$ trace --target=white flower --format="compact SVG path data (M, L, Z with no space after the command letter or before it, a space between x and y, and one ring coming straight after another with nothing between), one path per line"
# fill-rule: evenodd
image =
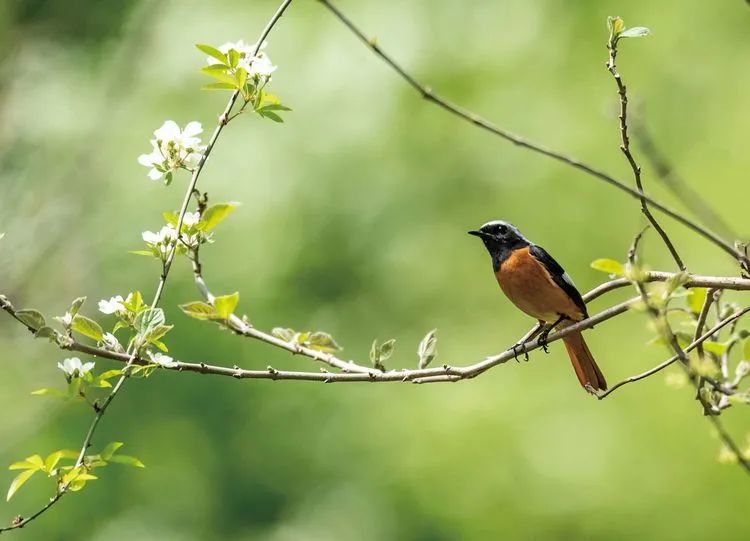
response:
M153 363L165 367L173 367L177 365L177 363L173 361L172 357L157 352L155 354L150 351L149 350L148 354L150 358Z
M200 214L197 212L192 213L190 212L186 212L183 219L183 224L188 228L196 225L200 220Z
M73 318L72 314L70 312L66 312L59 320L62 324L63 326L67 328L71 326Z
M227 55L232 49L238 52L240 57L238 63L238 67L245 69L250 77L256 76L261 77L270 77L271 73L275 71L276 67L271 62L269 58L262 50L266 47L267 43L263 42L260 47L258 54L254 56L254 54L257 44L247 44L242 40L235 42L228 42L218 47L219 51ZM208 65L219 64L218 60L212 57L207 57Z
M99 301L98 306L101 313L108 314L120 314L126 311L123 303L124 303L123 297L119 295L112 297L108 300L104 299Z
M200 123L195 121L188 123L183 130L172 120L167 120L161 127L154 131L155 139L151 139L152 150L150 154L143 154L138 157L138 162L142 165L150 168L148 175L153 181L165 178L167 185L171 180L171 174L181 168L194 169L198 164L206 147L201 144L201 139L197 136L203 131Z
M111 333L107 332L103 336L102 342L106 348L110 350L119 352L123 350L122 346L117 338Z
M150 248L155 248L161 256L162 258L166 257L177 240L177 232L175 226L168 224L161 228L161 230L157 232L145 231L142 234L142 239L147 243Z
M58 366L68 377L75 378L81 377L95 367L95 363L93 362L82 363L80 359L76 357L64 359L62 363L58 363Z

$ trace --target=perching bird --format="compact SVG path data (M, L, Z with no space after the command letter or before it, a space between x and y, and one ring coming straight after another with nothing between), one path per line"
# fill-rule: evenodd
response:
M543 346L551 327L559 323L580 321L588 316L584 301L567 273L545 250L526 239L515 226L507 222L497 220L486 223L478 230L468 233L481 238L491 257L496 278L502 290L513 304L527 314L537 319L540 323L549 325L539 338ZM607 390L606 381L579 331L565 336L563 340L577 376L582 386L588 391Z

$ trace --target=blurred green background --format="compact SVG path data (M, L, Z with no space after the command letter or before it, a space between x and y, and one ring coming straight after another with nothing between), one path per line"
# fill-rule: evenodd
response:
M599 403L580 390L562 347L554 343L548 356L535 352L530 363L500 365L476 380L453 385L348 384L247 381L165 372L130 383L105 418L94 444L118 440L148 465L143 471L113 465L83 492L69 496L39 522L7 536L28 540L258 540L745 539L750 482L738 468L716 462L719 445L688 389L673 390L661 374ZM600 256L622 259L633 234L643 223L636 202L587 176L496 139L423 102L313 0L296 0L271 36L267 51L277 66L272 90L294 109L284 125L245 117L228 126L199 185L216 201L243 202L204 251L206 277L216 293L242 292L240 308L261 329L279 325L332 332L351 358L365 359L373 338L398 340L394 367L414 366L416 342L431 328L438 327L440 361L466 365L509 346L532 323L500 296L482 245L464 232L494 218L506 218L555 255L584 291L607 278L588 267ZM278 3L268 0L167 1L5 0L0 4L0 232L0 289L18 305L60 315L79 294L90 297L84 313L96 317L96 300L140 288L150 298L159 272L156 262L126 253L141 246L140 231L160 228L162 211L178 207L187 179L183 174L168 188L150 181L136 159L164 119L201 121L209 132L227 96L201 91L204 57L193 44L255 39ZM740 233L749 233L747 223L750 9L745 2L516 0L460 2L341 2L340 6L414 73L444 95L512 130L595 164L631 182L619 148L614 84L605 69L606 15L621 15L628 26L647 25L654 36L622 43L619 66L642 118L682 174ZM29 336L5 315L0 315L0 464L79 444L92 415L81 406L29 395L33 389L65 384L56 364L65 354ZM167 340L175 358L257 368L317 369L312 363L187 318L175 306L198 297L185 260L173 269L163 304L176 329ZM666 358L666 349L645 344L650 337L643 315L630 314L598 326L587 339L611 383ZM679 225L663 222L694 272L735 274L730 260ZM50 483L35 478L9 503L0 503L0 523L35 509L50 495ZM652 268L672 269L668 253L650 236L644 254ZM661 186L644 163L645 184L654 195L679 206ZM741 409L724 415L741 440L748 427ZM623 291L594 302L592 312L632 294ZM14 476L7 470L0 478L3 488Z

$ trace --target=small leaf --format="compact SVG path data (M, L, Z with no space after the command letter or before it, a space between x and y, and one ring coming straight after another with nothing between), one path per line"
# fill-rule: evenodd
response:
M26 325L36 331L46 325L46 321L43 315L38 310L32 309L23 309L15 312L16 317Z
M706 351L715 355L721 355L725 353L728 347L728 344L720 343L712 341L703 341L703 349Z
M110 442L104 449L100 454L101 458L105 461L109 461L113 456L119 448L120 448L125 444L122 442Z
M216 83L210 83L202 86L201 88L204 90L233 90L237 89L235 85L223 82L218 82Z
M232 213L239 204L240 203L227 203L214 205L205 210L198 225L198 229L205 232L211 231L213 229L221 222Z
M171 211L167 211L162 213L162 215L166 222L168 224L176 227L176 226L178 222L178 217L176 213Z
M419 359L418 365L420 369L426 368L434 359L437 355L437 338L436 333L437 329L433 329L427 333L420 343L417 352Z
M215 297L213 304L217 314L220 319L227 320L233 313L239 301L239 293L237 292L229 295Z
M392 355L394 351L395 345L395 339L390 339L382 344L380 347L380 360L383 361L388 360Z
M110 458L110 462L115 463L141 468L145 468L145 464L137 458L132 456L124 455L116 455Z
M22 461L11 464L9 467L10 470L27 469L32 469L36 470L43 469L44 465L44 462L41 456L37 454L28 457Z
M278 338L287 342L291 342L296 334L294 330L289 328L276 327L272 329L271 333Z
M44 468L44 472L51 473L55 469L60 460L63 456L64 452L62 451L56 451L48 456L45 461Z
M98 342L103 339L103 331L100 325L96 322L82 315L78 314L73 319L71 327L71 330Z
M264 109L261 109L257 111L262 117L271 119L273 121L278 123L282 123L284 122L282 118L277 114L275 112Z
M210 320L218 318L216 309L211 305L201 301L192 302L180 305L179 307L186 315L199 320Z
M234 78L221 69L216 69L225 67L214 65L201 69L201 72L221 82L228 84L232 86L232 88L236 88L236 82Z
M162 326L165 322L165 318L164 311L160 308L148 308L137 315L134 321L134 326L139 335L143 337L147 337L151 333L158 327Z
M130 250L128 253L135 255L151 257L158 257L158 254L153 251L145 250Z
M750 361L750 337L746 338L745 338L743 346L743 359L749 361Z
M330 334L323 332L316 332L311 334L307 341L310 348L325 352L331 353L342 349Z
M650 30L646 27L634 27L623 30L619 33L618 38L633 38L644 37L650 35Z
M9 501L13 496L30 477L35 474L38 470L29 469L20 473L19 475L14 478L11 484L6 497L6 501Z
M227 60L227 56L223 53L214 47L210 45L204 44L196 44L197 48L206 54L214 58L223 64L226 64Z
M58 389L52 388L43 388L32 391L31 394L37 396L52 396L60 398L63 398L67 396L67 393Z
M696 314L700 313L705 302L707 297L707 288L691 288L689 291L687 300L688 306L691 311Z
M83 296L77 298L72 302L68 312L73 316L77 315L77 314L84 303L88 297Z
M616 37L623 31L624 27L624 21L618 16L613 16L615 17L610 16L607 20L608 27L610 31L611 37Z
M57 339L57 332L52 328L47 326L43 326L36 331L35 336L37 338L47 338L53 342Z
M623 265L619 262L615 260L609 259L597 259L590 264L591 268L611 275L620 276L624 276L624 269Z

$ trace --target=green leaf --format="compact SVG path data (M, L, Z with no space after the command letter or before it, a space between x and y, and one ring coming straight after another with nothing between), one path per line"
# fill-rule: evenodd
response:
M176 227L176 226L178 222L178 217L176 213L171 211L167 211L162 213L162 215L166 222L168 224Z
M51 454L45 459L44 468L44 472L51 473L55 469L61 458L63 459L64 451L60 450L55 452Z
M309 347L316 350L331 353L342 349L330 334L323 332L313 332L307 341Z
M227 56L219 50L214 47L210 45L204 44L196 44L196 47L201 51L217 60L223 64L226 64L227 60Z
M117 450L125 444L122 442L110 442L104 449L100 454L101 458L105 461L109 461L113 457Z
M687 303L689 308L693 313L698 314L700 313L705 302L707 297L707 288L691 288L688 293Z
M750 361L750 337L749 337L744 340L743 349L743 359L746 360Z
M144 250L130 250L128 253L135 255L151 257L158 257L158 256L154 251Z
M199 320L210 320L215 319L218 317L216 309L211 305L201 301L192 302L180 305L179 307L186 315Z
M148 308L137 315L134 321L134 326L139 335L143 337L147 337L151 333L158 327L163 325L165 322L165 318L164 311L160 308Z
M35 336L37 338L47 338L53 342L57 339L57 332L52 328L47 326L43 326L36 331Z
M210 83L202 86L201 88L204 90L236 90L236 85L223 82L218 82L216 83Z
M623 265L619 262L615 260L611 259L597 259L590 264L591 268L611 275L620 276L624 276L624 269Z
M205 210L198 225L198 229L205 232L211 231L213 229L233 212L240 203L226 203L214 205Z
M124 455L116 455L110 458L110 462L141 468L145 468L145 464L137 458L132 456Z
M101 341L103 338L103 331L100 325L96 322L82 315L78 314L73 319L71 327L71 330L96 341Z
M235 79L224 71L217 69L216 65L201 69L201 72L221 82L231 85L233 89L237 89L237 85ZM218 66L218 68L223 68L223 66Z
M650 35L650 30L646 27L634 27L623 30L619 33L618 38L633 38L644 37Z
M38 310L32 309L22 309L15 312L16 317L26 325L36 331L46 325L46 321L43 315Z
M708 352L717 355L721 355L725 353L728 347L728 344L720 343L712 341L703 341L703 349Z
M235 78L237 82L237 88L243 89L247 81L247 75L248 77L247 71L243 68L238 68L235 73Z
M624 22L619 16L611 16L607 18L607 22L608 28L612 37L616 37L622 32L625 27Z
M11 470L28 469L39 470L44 468L44 461L41 456L37 454L28 457L22 461L16 462L10 465L9 468Z
M296 334L294 330L289 328L276 327L272 329L271 333L278 338L287 342L292 342L295 335Z
M6 501L9 501L13 496L21 487L24 484L35 474L38 470L29 469L20 473L19 475L14 478L11 484L6 497Z
M390 339L382 344L380 347L380 360L383 361L388 360L392 355L394 351L395 345L395 339Z
M227 320L233 313L239 301L239 293L237 292L230 295L220 296L215 298L213 303L217 314L220 319Z
M174 325L158 325L149 332L145 337L148 341L157 341L164 337L167 333L173 329Z
M136 313L140 312L146 305L143 300L143 298L139 290L131 293L123 304L126 309L131 312Z
M278 123L282 123L284 122L282 118L277 114L271 111L265 110L266 109L262 109L258 110L258 112L262 117L271 119L273 121Z
M230 49L227 55L229 62L229 66L232 68L236 68L238 65L240 58L240 53L236 50L232 48L233 49Z
M56 397L61 398L67 397L67 393L55 388L43 388L32 391L31 394L37 396L52 396Z
M419 359L419 363L418 365L420 369L426 368L434 359L437 355L437 338L436 333L437 329L433 329L427 333L420 343L417 352Z
M71 305L68 311L72 316L77 315L80 309L86 300L88 298L84 296L83 297L79 297L74 300Z

